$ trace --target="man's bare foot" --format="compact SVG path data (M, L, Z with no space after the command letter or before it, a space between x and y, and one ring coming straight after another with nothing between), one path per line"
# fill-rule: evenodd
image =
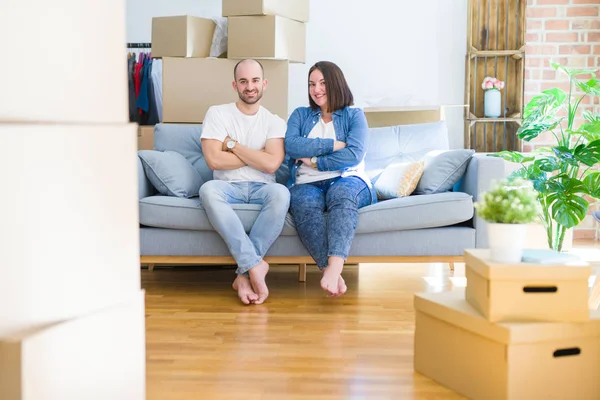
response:
M247 305L256 302L260 297L253 291L250 280L246 276L238 275L234 281L232 285L233 289L237 291L239 297L243 303Z
M265 279L267 274L269 270L269 264L262 260L256 266L252 267L249 271L250 281L254 290L258 295L258 299L253 304L262 304L267 298L269 294L268 288Z
M336 296L344 293L339 293L341 288L343 287L345 292L346 284L340 285L340 278L342 283L343 281L341 275L343 268L343 262L333 262L332 263L330 259L330 263L323 271L323 276L321 280L321 287L325 290L329 292L331 296Z

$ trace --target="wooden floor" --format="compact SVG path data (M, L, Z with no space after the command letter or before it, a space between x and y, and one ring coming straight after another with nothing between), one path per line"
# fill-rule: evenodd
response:
M343 274L348 286L348 294L339 298L327 298L319 286L320 274L316 268L309 266L306 284L297 281L297 267L273 266L267 280L271 294L266 304L258 306L242 306L230 285L234 277L234 269L213 267L180 267L174 270L157 268L152 272L142 270L142 285L147 292L147 400L194 399L457 399L461 397L413 371L413 342L414 326L413 293L421 291L442 290L450 287L449 270L446 264L363 264L346 268Z

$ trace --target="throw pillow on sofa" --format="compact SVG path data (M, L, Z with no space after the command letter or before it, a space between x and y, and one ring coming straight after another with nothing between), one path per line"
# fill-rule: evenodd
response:
M138 155L142 162L146 176L150 182L161 195L188 198L194 197L199 195L199 189L204 182L199 173L187 159L178 152L172 151L140 150Z
M413 194L429 194L449 192L464 174L470 160L475 152L475 150L469 149L457 149L455 150L437 151L427 153L424 158L425 166L423 174Z
M408 162L391 164L386 167L380 175L374 185L379 199L384 200L399 197L405 197L410 195L415 190L424 170L424 161L418 161L416 162Z

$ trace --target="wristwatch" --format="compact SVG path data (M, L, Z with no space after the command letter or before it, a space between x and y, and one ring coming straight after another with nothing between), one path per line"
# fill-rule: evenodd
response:
M228 150L229 151L231 152L234 148L237 142L236 140L232 139L230 139L227 143L226 145Z
M317 157L315 156L313 156L310 160L313 168L316 169L317 169Z

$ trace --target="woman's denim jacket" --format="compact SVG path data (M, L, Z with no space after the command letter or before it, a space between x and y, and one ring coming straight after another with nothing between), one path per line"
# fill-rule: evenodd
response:
M365 115L361 109L348 107L333 112L332 117L337 141L346 142L346 148L333 152L334 144L333 139L312 138L308 139L309 134L321 117L322 113L320 109L314 110L310 107L299 107L293 112L288 121L285 142L286 155L289 157L288 166L290 173L287 185L290 189L295 183L297 170L301 163L296 159L317 157L317 168L321 171L342 171L342 176L358 176L367 184L371 192L372 204L377 203L377 195L368 176L357 168L364 161L369 131Z

